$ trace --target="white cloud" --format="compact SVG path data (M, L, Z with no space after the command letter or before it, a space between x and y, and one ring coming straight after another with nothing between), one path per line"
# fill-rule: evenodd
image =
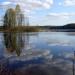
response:
M64 5L67 6L75 6L75 0L64 0Z
M0 4L0 8L4 9L4 10L9 8L11 6L12 2L8 1L4 1L6 2L1 2Z
M39 7L43 4L42 3L41 1L34 0L32 1L27 2L27 3L35 8L35 7Z
M6 1L8 2L2 2L0 3L0 7L2 7L10 5L12 2Z
M45 0L45 2L43 4L44 7L48 9L53 5L53 0Z
M48 9L53 5L53 0L43 0L45 1L41 0L9 0L14 3L12 4L18 4L22 7L20 8L26 8L31 9L29 8L33 9L37 9L41 8Z
M43 3L43 7L47 8L48 10L50 7L51 6L47 3Z
M52 0L8 0L4 2L3 1L0 5L0 8L5 9L3 10L10 8L10 7L14 7L15 5L19 4L23 12L26 16L32 17L33 16L34 17L35 16L36 17L34 13L36 13L38 9L39 10L46 10L51 8L52 6L54 1ZM29 15L30 15L31 16L29 16Z
M49 13L47 16L60 18L64 18L67 19L73 16L75 16L75 13Z

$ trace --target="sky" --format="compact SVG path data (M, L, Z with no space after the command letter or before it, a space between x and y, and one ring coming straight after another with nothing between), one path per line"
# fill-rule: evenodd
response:
M25 16L29 17L29 21L30 25L43 25L41 26L46 25L53 25L57 26L64 25L70 23L75 23L75 0L0 0L0 20L2 20L3 17L5 13L8 8L15 8L16 5L19 4L21 8L21 9ZM0 21L1 22L3 21Z

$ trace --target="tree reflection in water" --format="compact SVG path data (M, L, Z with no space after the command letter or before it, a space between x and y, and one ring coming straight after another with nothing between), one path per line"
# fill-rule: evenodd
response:
M18 33L14 32L16 33L8 32L10 33L4 33L4 43L8 52L12 52L11 53L15 51L18 56L20 56L21 52L21 50L24 46L23 38L21 37L23 37L22 34L23 33Z

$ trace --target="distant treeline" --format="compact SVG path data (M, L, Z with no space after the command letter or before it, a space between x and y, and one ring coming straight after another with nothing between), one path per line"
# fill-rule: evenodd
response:
M0 31L3 31L1 30L6 31L17 31L30 32L34 32L41 31L46 29L47 31L47 29L50 30L60 30L67 29L72 31L73 30L74 32L75 27L75 23L70 23L72 24L69 24L61 26L18 26L10 28L6 28L5 30L4 26L0 26Z
M68 24L61 26L48 26L50 25L46 26L39 26L40 28L53 29L75 29L75 23L70 23L72 24Z

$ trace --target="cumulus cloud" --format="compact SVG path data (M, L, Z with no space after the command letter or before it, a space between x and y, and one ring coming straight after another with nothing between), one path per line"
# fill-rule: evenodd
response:
M10 5L12 3L8 1L6 2L1 2L0 5L1 7Z
M75 13L49 13L47 16L53 17L64 18L68 19L70 17L75 16Z
M48 9L53 5L53 0L9 0L14 4L18 4L22 7L21 8L25 10L26 7L26 11L27 9L31 11L32 10L41 8Z
M0 8L5 9L9 8L11 6L12 2L8 1L4 1L6 2L1 2L0 4Z
M6 10L11 7L15 7L18 3L19 4L22 10L22 11L26 16L30 17L34 16L32 17L36 17L34 13L36 13L38 9L39 11L42 10L49 10L52 6L54 2L53 0L6 0L8 1L4 1L0 3L0 8L3 8L1 9Z
M64 0L64 5L67 6L75 6L75 0Z
M44 4L43 2L42 4L45 8L49 9L53 4L53 0L45 0Z

